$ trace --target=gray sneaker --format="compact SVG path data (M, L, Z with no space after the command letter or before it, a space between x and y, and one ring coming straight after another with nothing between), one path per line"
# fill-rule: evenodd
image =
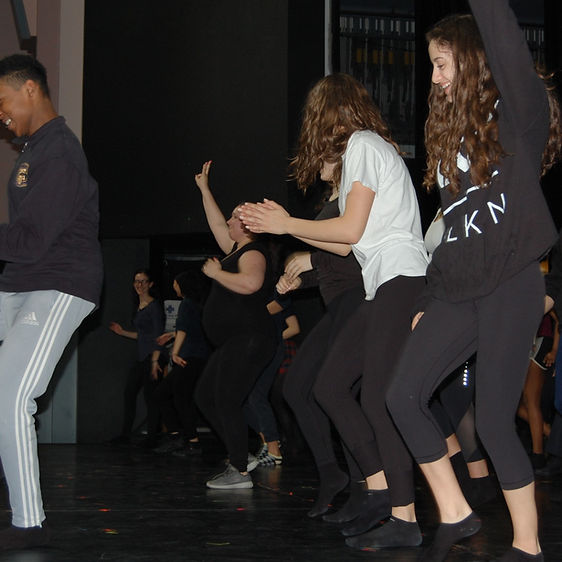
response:
M216 475L206 482L206 487L213 489L238 489L253 488L253 484L251 476L249 474L243 475L233 465L228 464L225 471Z

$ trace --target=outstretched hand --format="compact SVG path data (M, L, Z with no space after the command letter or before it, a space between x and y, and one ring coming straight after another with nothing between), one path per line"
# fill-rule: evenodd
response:
M175 336L174 332L166 332L156 338L156 343L161 346L165 346L168 342L174 338Z
M210 190L209 183L209 173L212 162L211 160L203 163L202 169L200 173L195 175L195 181L198 187L201 191Z
M311 256L310 252L307 251L303 252L297 252L292 255L288 261L286 265L284 273L291 279L297 278L303 272L312 270L313 268L311 261Z
M263 203L246 203L240 207L239 218L250 231L256 233L287 234L287 223L290 216L288 212L279 204L270 200L264 199Z
M301 277L291 278L284 273L279 279L276 285L276 289L279 294L285 294L288 292L293 291L299 288L302 283Z
M122 327L119 323L112 321L109 325L109 329L118 335L123 335L123 331L124 331Z
M184 367L187 365L187 361L181 357L177 354L173 353L172 356L172 362L182 367Z

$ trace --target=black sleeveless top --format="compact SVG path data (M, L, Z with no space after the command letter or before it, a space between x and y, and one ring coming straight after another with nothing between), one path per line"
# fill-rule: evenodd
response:
M264 282L259 290L251 294L242 294L229 290L218 282L213 280L210 293L204 307L202 320L204 329L208 338L214 346L218 347L230 338L241 334L257 332L266 334L271 333L271 337L274 338L274 330L273 321L266 307L271 298L272 283L270 278L268 254L264 246L258 242L251 242L238 249L236 243L230 253L221 260L222 269L227 272L238 273L238 261L246 251L256 250L263 254L266 260L266 270Z

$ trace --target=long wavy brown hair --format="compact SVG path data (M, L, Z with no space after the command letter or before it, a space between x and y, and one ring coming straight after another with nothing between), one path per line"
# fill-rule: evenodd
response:
M339 186L341 180L342 164L341 157L346 149L349 138L357 130L372 130L394 146L399 154L399 146L392 140L389 129L365 87L350 75L337 73L322 78L309 92L303 111L303 117L296 156L290 162L290 177L295 180L300 189L305 190L315 182L324 162L336 163L331 182L333 186Z
M433 83L428 97L429 115L425 125L425 141L427 152L427 168L423 184L429 190L435 186L438 166L442 175L449 181L448 189L453 194L457 194L460 188L457 165L457 155L462 145L471 164L470 172L473 185L486 186L490 181L494 165L506 154L499 141L498 116L495 105L500 95L488 65L484 47L476 22L472 15L453 15L440 20L426 35L427 43L434 41L439 48L451 50L455 67L455 75L451 89L452 102L447 101L446 96L439 85ZM552 86L546 85L550 108L551 122L549 139L543 155L542 170L543 175L560 158L561 140L560 109Z
M548 73L540 67L537 71L539 77L544 81L549 103L550 121L549 132L549 136L543 153L541 175L543 175L559 161L562 157L562 125L561 112L558 95L553 80L554 73Z

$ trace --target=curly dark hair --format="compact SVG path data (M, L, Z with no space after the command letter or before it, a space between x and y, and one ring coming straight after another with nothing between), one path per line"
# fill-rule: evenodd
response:
M429 115L425 125L425 143L427 151L427 167L423 184L429 191L435 186L438 167L441 173L450 183L447 187L453 195L459 192L459 180L456 159L462 143L471 164L471 178L474 185L486 186L490 181L493 168L506 153L499 142L498 115L495 107L500 95L490 70L480 32L472 15L451 15L439 21L426 35L427 43L434 41L439 48L451 50L455 67L455 78L450 86L453 102L449 102L439 85L433 83L428 97ZM550 135L543 154L542 175L561 157L561 138L560 109L552 86L545 82L550 108ZM543 73L540 77L546 79Z

